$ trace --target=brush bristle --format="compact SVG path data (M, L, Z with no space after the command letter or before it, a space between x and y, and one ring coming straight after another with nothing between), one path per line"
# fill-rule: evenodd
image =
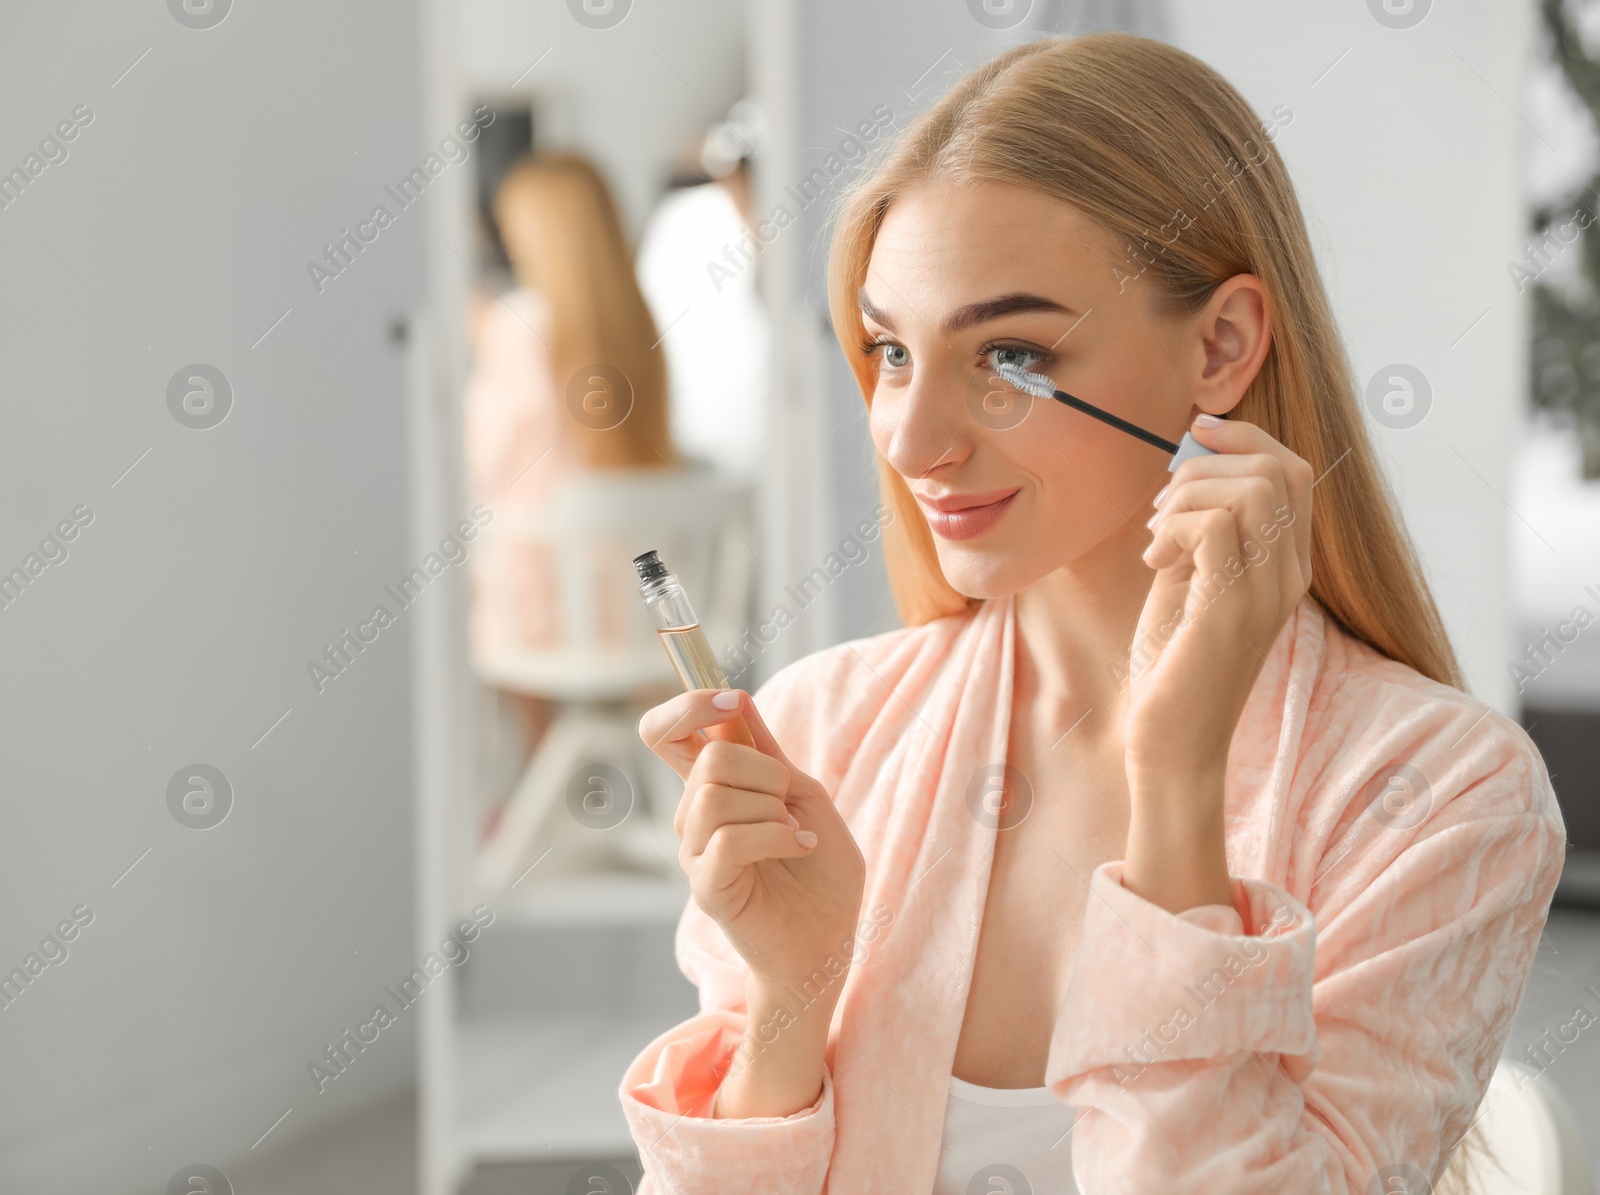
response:
M1006 381L1016 388L1040 398L1054 398L1055 384L1048 378L1013 364L1001 364L995 367L995 371Z

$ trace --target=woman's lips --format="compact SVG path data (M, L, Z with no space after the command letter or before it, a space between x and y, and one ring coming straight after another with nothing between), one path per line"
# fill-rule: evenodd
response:
M964 540L976 537L991 529L1004 515L1020 491L1019 489L1004 498L986 505L973 507L953 512L941 512L924 505L924 512L930 527L937 534L949 540Z

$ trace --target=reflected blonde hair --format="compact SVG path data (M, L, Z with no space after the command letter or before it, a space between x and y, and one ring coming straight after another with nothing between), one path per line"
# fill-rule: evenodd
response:
M968 74L886 148L873 170L845 194L838 212L827 272L831 322L870 409L876 366L859 348L866 334L858 304L875 238L886 211L901 191L931 178L958 184L1005 183L1035 188L1079 208L1105 228L1113 245L1144 245L1126 272L1145 270L1157 309L1169 314L1196 312L1226 278L1248 272L1265 283L1274 329L1268 355L1233 416L1256 424L1312 465L1319 482L1313 491L1312 595L1343 630L1432 679L1463 689L1459 664L1369 443L1350 368L1316 266L1303 219L1284 161L1242 95L1210 67L1174 46L1124 33L1108 32L1075 38L1044 38L1015 47ZM902 477L876 453L883 500L898 516L884 530L886 567L896 604L906 625L917 625L976 605L945 581L926 519ZM1172 240L1158 236L1180 210L1194 221Z
M580 154L562 153L522 159L510 169L495 195L495 216L519 283L543 294L551 313L550 359L558 392L565 402L568 383L584 367L603 363L621 370L632 384L633 408L619 425L601 431L569 416L562 422L575 464L593 467L658 467L678 459L669 434L667 372L655 324L637 281L633 260L610 189L595 166Z

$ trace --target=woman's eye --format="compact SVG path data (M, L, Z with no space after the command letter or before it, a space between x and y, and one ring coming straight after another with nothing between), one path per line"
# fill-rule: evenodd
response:
M985 362L992 371L1002 364L1017 366L1024 369L1031 369L1034 365L1043 360L1043 354L1018 347L994 347L985 354Z
M884 343L882 347L883 361L892 368L901 368L908 364L910 359L908 350L903 345Z

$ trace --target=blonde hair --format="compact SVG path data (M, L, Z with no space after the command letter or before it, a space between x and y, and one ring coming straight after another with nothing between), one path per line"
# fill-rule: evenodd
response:
M1344 350L1318 272L1285 163L1247 103L1229 83L1198 59L1163 42L1108 31L1078 38L1044 38L1015 47L973 71L906 129L869 174L846 193L838 213L827 275L831 321L870 408L876 366L858 348L865 335L858 299L882 216L901 191L931 177L954 183L1004 182L1039 189L1079 208L1105 228L1117 244L1144 245L1127 272L1143 268L1162 311L1197 311L1222 281L1242 272L1260 277L1269 295L1274 331L1268 355L1233 414L1257 425L1311 464L1316 474L1311 594L1342 628L1384 654L1452 687L1464 687L1459 665L1368 440ZM897 517L885 529L885 560L895 601L906 625L918 625L974 605L944 580L927 522L903 478L878 454L879 487ZM1180 211L1193 220L1173 241L1156 240Z
M1235 409L1236 417L1256 424L1312 465L1315 473L1311 595L1340 627L1384 655L1452 687L1464 687L1456 657L1368 439L1347 359L1316 265L1299 205L1282 158L1250 106L1226 80L1195 57L1155 40L1110 31L1077 38L1043 38L1011 48L967 75L881 152L872 170L845 194L837 216L827 272L831 322L870 409L876 364L859 350L866 333L858 303L875 238L887 210L902 191L930 178L960 184L1005 183L1034 188L1067 202L1096 220L1118 245L1147 245L1126 272L1146 268L1157 310L1170 314L1198 311L1222 282L1244 272L1260 278L1269 298L1274 334L1260 371ZM926 519L902 477L876 453L882 497L897 516L884 530L886 568L904 623L915 626L976 605L944 580ZM1467 1171L1485 1146L1475 1129L1456 1152L1440 1190L1467 1186ZM1173 240L1158 235L1181 212L1192 220Z
M569 382L584 368L601 363L619 369L632 385L632 407L618 425L600 428L570 417L563 424L576 464L592 467L655 467L678 460L670 439L666 366L655 324L636 279L632 257L610 189L595 166L579 154L563 153L523 159L511 168L496 193L495 214L519 283L539 291L548 303L552 319L550 352L553 374L564 399Z

